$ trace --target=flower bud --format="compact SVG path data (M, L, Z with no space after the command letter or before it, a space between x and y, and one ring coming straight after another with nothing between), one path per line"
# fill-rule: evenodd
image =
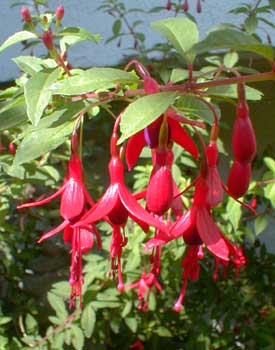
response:
M8 149L9 153L14 155L16 152L16 147L13 142L10 142L8 146Z
M186 12L188 12L189 8L188 0L185 0L183 6L183 10Z
M201 13L202 11L201 0L197 0L197 13Z
M59 5L56 9L55 13L56 17L56 19L59 23L61 21L64 15L64 7L63 5Z
M241 163L246 164L244 163L249 163L254 159L256 152L256 140L254 131L249 115L249 110L248 105L244 102L239 102L237 108L237 116L234 124L232 136L232 148L235 159Z
M243 164L235 160L230 171L228 179L228 189L230 193L231 194L237 198L241 197L246 193L249 186L250 179L251 173L251 163Z
M30 13L27 7L22 7L21 10L21 15L24 21L29 24L32 23L32 18Z
M167 1L166 9L169 11L171 10L172 6L172 1L170 0Z
M51 31L50 30L48 31L43 33L42 36L42 40L44 44L48 49L50 51L54 48L53 37L53 35Z

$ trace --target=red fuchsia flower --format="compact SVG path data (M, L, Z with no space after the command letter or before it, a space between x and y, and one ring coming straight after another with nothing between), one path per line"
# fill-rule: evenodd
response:
M142 342L138 339L137 341L136 341L130 345L130 349L144 349L144 346Z
M168 144L173 141L180 145L196 159L198 158L198 152L196 144L179 122L183 122L191 125L195 125L203 128L205 124L189 120L186 118L179 115L171 108L169 108L166 113L162 115L144 129L135 134L129 138L126 149L126 163L130 171L137 161L142 150L146 145L153 149L159 146L159 135L164 116L167 112L168 134ZM160 91L158 83L152 78L144 73L143 78L145 94L152 94Z
M27 7L22 7L21 10L21 15L23 19L26 23L31 24L32 22L32 18L30 13Z
M40 206L48 203L59 196L61 196L60 209L60 214L64 221L55 228L46 233L39 239L38 243L53 236L63 230L64 230L64 239L65 243L70 243L72 248L71 253L70 282L72 288L70 305L73 306L75 302L76 297L80 295L80 306L81 304L81 288L83 283L82 270L82 254L87 252L92 248L94 240L93 235L97 236L98 247L100 250L101 244L101 239L99 234L94 225L89 224L83 228L75 227L73 226L86 211L86 202L92 207L94 204L85 187L82 176L82 163L77 153L77 144L78 146L76 130L74 132L71 139L72 151L68 168L68 174L64 181L63 186L56 192L50 196L39 201L23 204L17 207L19 209Z
M148 231L150 225L162 232L167 232L167 228L156 218L150 214L140 205L129 191L124 183L124 167L119 155L120 151L120 147L117 146L118 136L117 131L120 119L119 115L115 124L111 141L111 159L109 163L109 171L111 183L101 198L91 210L89 210L77 224L78 227L85 226L97 221L108 218L108 219L113 227L113 233L111 245L111 255L113 263L113 267L117 268L119 279L118 289L123 290L123 284L120 278L121 274L121 266L120 262L121 254L121 248L128 242L119 235L118 229L123 228L126 223L129 216L140 225L142 229L146 232Z
M139 299L138 308L140 310L146 312L148 311L149 299L154 287L160 292L163 290L160 284L157 279L160 273L160 267L161 247L157 247L152 253L150 257L151 265L150 272L148 273L145 271L142 273L141 278L137 281L127 285L126 288L129 289L138 289L138 301Z

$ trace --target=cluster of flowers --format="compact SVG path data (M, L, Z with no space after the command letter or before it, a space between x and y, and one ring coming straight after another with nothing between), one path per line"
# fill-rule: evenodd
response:
M151 150L153 166L147 189L132 195L124 183L124 170L122 146L118 146L120 118L123 112L116 119L110 141L110 157L109 166L110 184L101 198L95 203L90 197L84 185L82 163L78 153L77 123L71 138L71 154L68 166L68 173L61 188L54 194L40 201L20 205L18 209L44 205L60 195L60 215L63 220L61 224L41 237L40 242L64 230L64 241L71 245L70 283L71 287L71 307L75 304L76 297L80 297L81 305L81 288L83 283L82 268L82 254L89 252L94 243L94 236L96 236L99 250L101 246L101 237L94 224L100 220L105 220L112 228L112 236L110 246L111 269L113 277L117 276L118 281L117 288L121 293L126 288L137 288L139 301L138 308L147 311L149 297L152 290L163 290L158 280L161 268L161 253L163 246L173 240L182 238L187 246L181 263L183 284L179 297L174 306L175 311L180 311L188 281L198 279L200 271L200 260L203 259L205 246L215 258L215 265L213 279L217 280L219 267L223 266L224 273L229 265L235 266L236 274L246 261L241 248L234 244L222 234L212 217L212 209L221 203L226 192L237 201L247 191L250 175L251 163L255 155L256 149L255 135L249 117L249 110L245 99L244 86L240 83L238 90L237 116L233 130L232 144L235 159L229 175L228 184L224 184L218 172L217 165L219 151L217 144L219 122L216 115L210 132L210 140L207 145L198 130L206 126L201 122L185 118L170 107L152 123L145 128L129 138L126 147L125 158L128 169L132 169L136 163L143 148L148 146ZM154 235L149 238L145 245L145 252L150 252L150 266L143 271L139 280L128 285L123 283L123 267L121 261L123 248L128 244L124 229L129 217L140 226L144 232L148 232L150 226L154 227ZM197 145L183 126L191 125L201 145L201 162L198 177L181 193L172 175L173 154L172 145L176 143L198 160L199 154ZM139 63L135 62L138 74L142 77L145 94L159 93L159 85ZM194 186L194 195L189 209L185 207L181 195ZM143 198L146 202L145 208L137 201ZM247 204L241 203L253 211Z

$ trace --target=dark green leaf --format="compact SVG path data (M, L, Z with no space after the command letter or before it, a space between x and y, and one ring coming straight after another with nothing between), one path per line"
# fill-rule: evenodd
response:
M253 14L246 18L246 19L244 23L244 27L246 31L250 34L253 34L255 31L257 27L258 23L258 22L257 18L255 14Z
M129 84L138 82L138 78L132 74L119 69L109 68L92 68L76 76L70 77L52 85L51 90L53 94L70 95L77 95L86 93L94 91L98 89L107 89L115 87L116 84L121 83Z
M46 108L51 98L52 93L48 88L57 80L58 76L58 68L53 71L49 72L38 72L31 78L27 82L24 87L26 103L27 107L27 113L30 120L34 126L37 126L45 108Z
M9 103L4 105L0 110L0 130L10 129L18 125L24 121L27 121L26 105L25 105L23 96L22 96L17 99Z
M113 23L113 25L112 29L114 36L118 36L121 30L121 21L122 20L118 19Z
M37 38L37 37L34 33L27 31L20 31L22 32L18 32L9 37L0 47L0 52L1 52L10 46L11 46L22 41L33 39Z
M120 124L120 128L122 135L119 141L121 143L134 134L143 129L159 117L173 102L177 94L173 92L162 92L142 97L137 100L129 105L125 110L122 116Z
M155 333L159 335L161 337L172 337L172 335L169 329L165 327L161 326L159 327L155 330Z
M162 20L157 21L152 23L151 26L154 29L158 31L169 41L182 57L186 59L190 64L194 60L195 54L190 51L193 45L197 43L199 39L199 35L197 27L195 23L189 19L185 17L175 17L173 18L169 18Z
M180 97L177 102L176 107L181 111L188 116L188 115L202 119L206 121L211 125L213 124L214 118L213 113L205 103L199 100L195 97L190 95L186 95ZM220 111L218 107L219 106L213 105L219 117L220 117Z
M128 300L125 305L122 311L121 316L123 318L124 318L131 312L132 306L132 301L130 300Z
M275 9L275 0L269 0L269 4L272 9Z

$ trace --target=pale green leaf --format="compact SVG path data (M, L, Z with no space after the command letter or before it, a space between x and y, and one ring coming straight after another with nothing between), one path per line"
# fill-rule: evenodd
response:
M32 77L36 73L44 69L45 68L55 68L57 65L55 61L51 59L46 59L44 60L40 58L33 56L19 56L15 58L13 58L13 60L18 66L21 70L31 75Z
M207 90L208 95L222 97L227 97L236 99L238 98L237 87L236 85L228 85L226 86L220 86L212 87ZM246 95L246 99L249 100L255 101L260 100L262 99L263 93L260 91L254 88L247 86L245 86Z
M165 327L161 326L159 327L155 330L155 333L159 335L161 337L172 337L172 335L169 329Z
M194 44L198 43L199 37L199 33L196 24L187 17L175 17L162 20L151 23L151 27L159 32L169 41L182 57L186 59L187 62L192 63L195 57L195 53L190 50Z
M225 49L233 49L243 51L247 51L254 52L268 59L268 60L272 60L274 56L273 48L267 45L263 45L251 35L232 29L224 29L210 32L206 38L193 46L192 50L195 54L199 54L207 52L214 50Z
M146 127L158 118L162 113L166 111L168 107L172 104L177 94L173 92L162 92L154 94L145 96L138 99L127 107L122 115L120 126L120 130L122 135L119 141L120 143L124 141L131 136Z
M42 155L56 148L65 142L68 136L72 133L74 126L74 121L70 121L72 122L67 122L55 128L41 129L32 132L25 137L19 146L16 153L13 164L13 168L19 165L30 161L37 158Z
M258 22L257 18L255 14L251 14L253 15L248 16L245 21L244 23L244 27L246 31L250 34L253 34L257 28Z
M18 32L9 37L0 47L0 52L13 45L22 41L33 39L37 38L37 36L33 33L28 31L22 31Z
M67 27L65 28L57 34L57 36L66 37L74 37L75 39L79 41L88 40L93 42L96 43L99 41L100 37L101 36L97 34L93 34L89 32L83 28L79 27Z
M5 130L10 129L18 125L24 121L27 121L26 104L25 106L24 100L24 96L21 96L15 100L4 105L0 110L0 130Z
M264 160L264 162L269 169L271 170L275 177L275 160L273 158L269 157L265 157Z
M68 316L68 312L67 312L65 304L62 298L58 296L51 292L48 292L47 295L48 302L49 302L51 306L54 310L59 318L64 319Z
M124 318L131 312L132 306L132 301L130 300L128 300L125 305L122 311L121 316L123 318Z
M81 326L83 330L85 337L89 338L91 337L93 333L96 320L96 314L91 304L89 303L90 304L86 305L82 313L81 318Z
M239 56L237 52L234 51L232 52L227 53L224 57L223 62L226 67L230 68L234 67L237 62L238 62L239 58Z
M11 320L12 322L12 318L10 317L5 317L7 316L2 317L1 315L0 320L0 326L1 326L10 322Z
M77 95L86 93L94 91L100 89L107 89L115 87L117 83L129 84L138 82L138 78L132 74L119 69L111 68L92 68L76 76L70 77L52 85L51 90L53 94L68 95Z
M72 325L71 328L71 342L75 349L78 350L82 350L84 345L84 339L85 341L84 335L81 329L75 325Z
M27 107L27 113L29 118L33 125L38 125L40 119L51 98L52 93L48 88L57 80L58 76L58 68L53 71L47 72L38 72L31 78L27 82L24 87L25 96Z
M227 207L226 205L226 210L228 217L228 218L232 225L234 230L237 230L241 216L241 205L232 198L230 197L228 200Z

